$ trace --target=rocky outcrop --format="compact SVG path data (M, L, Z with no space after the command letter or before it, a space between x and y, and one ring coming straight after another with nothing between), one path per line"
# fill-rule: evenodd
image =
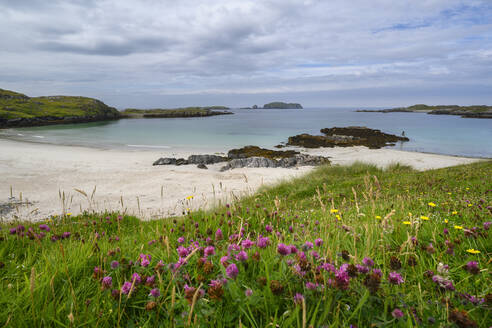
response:
M287 145L294 146L298 146L308 148L331 147L337 147L365 146L374 149L381 148L385 146L393 145L398 141L410 141L407 137L393 135L382 132L380 130L372 129L365 127L336 127L332 128L326 128L319 131L325 135L316 135L302 134L290 137L289 137Z
M303 108L301 104L297 103L293 103L277 102L273 102L266 104L262 107L265 109L301 109Z
M278 151L267 149L262 148L255 146L246 146L242 148L237 149L233 149L228 152L228 159L236 159L252 157L262 157L272 159L285 158L294 156L300 153L292 150L286 151Z
M177 165L198 164L197 168L207 169L206 164L214 164L222 162L228 163L219 170L224 171L236 168L249 167L260 167L273 168L280 167L287 168L299 166L316 166L330 163L328 158L320 156L313 156L304 154L294 151L276 151L262 148L255 146L247 146L240 149L234 149L228 152L228 157L213 155L190 155L188 159L178 158L161 158L154 162L153 165Z
M358 110L355 112L379 112L383 113L402 112L406 112L425 113L433 115L458 115L464 118L492 118L492 106L480 105L467 106L449 105L444 105L430 106L423 104L419 104L407 107L402 107L378 110Z
M301 154L290 157L283 158L278 160L262 157L254 157L233 159L220 169L220 171L224 171L237 168L258 168L262 167L269 168L275 168L279 167L284 168L288 168L300 166L316 166L330 163L329 159L325 157L319 156L314 156Z

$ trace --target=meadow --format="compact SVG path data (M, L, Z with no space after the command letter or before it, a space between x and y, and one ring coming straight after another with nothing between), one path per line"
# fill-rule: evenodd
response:
M209 211L186 212L181 216L145 222L121 213L87 214L74 217L69 213L40 222L5 222L0 225L0 323L6 327L33 327L48 326L71 327L412 327L490 327L492 323L491 253L492 196L492 161L422 172L398 165L382 170L373 166L357 163L351 166L323 166L303 177L259 190L255 195L220 205ZM190 195L185 201L192 205L194 195Z

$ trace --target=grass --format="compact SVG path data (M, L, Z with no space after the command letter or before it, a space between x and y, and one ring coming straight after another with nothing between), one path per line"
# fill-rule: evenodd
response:
M467 106L449 105L439 105L431 106L423 104L418 104L412 106L400 108L395 108L394 111L429 111L440 110L445 109L450 111L451 113L456 111L458 112L481 113L492 112L492 106L480 105ZM392 110L387 110L390 111Z
M419 173L397 164L383 171L373 166L358 164L348 167L321 167L306 176L261 190L253 196L207 211L191 212L182 217L143 222L134 217L120 216L116 213L53 217L41 223L16 222L2 224L0 232L0 321L9 327L53 326L68 327L96 326L103 327L186 327L350 327L411 327L419 325L433 327L488 327L492 324L491 305L491 267L492 239L490 235L492 161Z
M216 112L213 110L220 110L229 109L228 107L220 106L211 106L209 107L190 107L171 109L140 109L128 108L121 112L123 117L136 118L144 118L177 117L189 117L210 116L220 114L223 112Z
M100 101L95 99L83 97L58 96L40 97L35 97L31 98L21 94L12 91L0 89L0 119L31 118L56 117L58 118L69 117L105 116L112 117L118 117L119 113L115 108L109 107Z

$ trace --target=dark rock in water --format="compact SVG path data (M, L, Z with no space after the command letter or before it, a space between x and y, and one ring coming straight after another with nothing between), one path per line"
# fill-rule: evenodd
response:
M228 152L228 159L237 159L253 157L262 157L271 159L286 158L294 156L300 153L292 150L286 151L278 151L266 149L255 146L246 146L239 149L233 149Z
M190 155L187 160L188 164L216 164L214 163L224 162L228 160L228 158L226 157L214 155Z
M287 144L293 146L299 146L308 148L331 147L335 147L366 146L373 149L381 148L385 146L392 145L398 141L409 141L407 137L393 135L381 132L380 130L372 129L365 127L335 127L333 128L327 128L320 130L325 136L316 136L305 134L297 135L289 138Z
M261 157L254 157L234 159L228 162L225 166L220 169L221 171L225 171L230 169L247 167L250 168L256 168L260 167L273 168L280 167L285 168L289 168L297 166L316 166L330 163L329 159L325 157L319 156L314 156L302 154L300 154L290 157L282 158L278 160Z
M176 159L176 161L175 165L179 166L181 165L185 165L189 164L188 161L183 158L178 158L180 159Z
M159 165L175 165L176 163L176 159L174 158L160 158L153 163L154 166Z
M295 103L275 102L272 102L267 104L266 104L262 107L265 109L301 109L303 108L301 104Z
M197 165L197 168L202 169L208 169L208 168L205 164L201 163Z

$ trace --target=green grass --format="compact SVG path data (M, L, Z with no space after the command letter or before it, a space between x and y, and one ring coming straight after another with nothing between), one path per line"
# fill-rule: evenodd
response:
M0 119L30 118L49 117L55 117L59 118L68 117L75 117L98 116L118 117L119 113L115 108L109 107L100 101L95 99L83 97L58 96L42 97L35 97L31 98L21 94L12 91L0 89Z
M183 327L189 323L195 327L347 327L354 325L361 327L411 326L458 327L456 316L463 313L479 327L488 327L492 324L491 305L491 267L492 239L483 224L490 221L492 161L419 173L403 166L394 166L384 171L368 165L358 164L348 167L321 167L304 177L261 190L255 195L212 210L189 213L182 217L143 222L134 217L118 217L117 213L50 218L45 222L51 229L44 238L9 233L9 229L21 224L39 234L39 223L6 223L1 225L0 260L4 265L0 270L0 321L9 327L55 326L68 327L96 326L103 327ZM378 288L368 289L365 273L352 277L346 289L331 272L316 268L328 262L338 270L345 264L361 264L364 257L370 257L382 274ZM259 233L269 238L270 244L265 249L254 246L245 250L249 258L242 263L234 258L238 251L232 248L246 240L257 241ZM155 283L141 283L128 295L115 293L113 298L110 290L120 288L135 272L146 277L154 275ZM187 263L175 271L168 266L178 262L177 246L189 247L193 239L201 247L187 256ZM453 282L454 290L445 290L425 274L430 270ZM307 256L281 255L276 250L280 243L294 245ZM238 276L230 279L220 259L229 252L231 256L226 265L236 264ZM388 282L388 274L394 271L402 275L404 283L395 285ZM481 272L473 274L464 269L469 261L477 261ZM203 247L214 245L215 252L202 263ZM112 288L102 289L102 276L112 276ZM148 266L137 265L141 254L152 256ZM485 302L473 305L463 294L472 295ZM67 231L71 231L71 237L54 241L49 240ZM323 239L323 244L312 249L303 244ZM227 279L215 289L209 287L211 280ZM151 288L159 288L161 296L156 298L149 296ZM438 273L439 262L449 266L448 272ZM396 320L391 314L398 307L404 316ZM111 269L111 261L119 261L120 267ZM311 291L307 282L319 285ZM215 237L220 227L224 238ZM204 294L192 292L201 286ZM480 250L478 254L468 253L469 249ZM248 297L245 292L250 289L253 293ZM103 271L95 273L95 266Z
M400 109L405 109L411 111L430 111L443 109L447 109L452 111L464 111L472 113L481 113L488 112L492 111L492 106L478 105L469 106L447 105L439 105L431 106L422 104L415 105L403 108L397 108Z

